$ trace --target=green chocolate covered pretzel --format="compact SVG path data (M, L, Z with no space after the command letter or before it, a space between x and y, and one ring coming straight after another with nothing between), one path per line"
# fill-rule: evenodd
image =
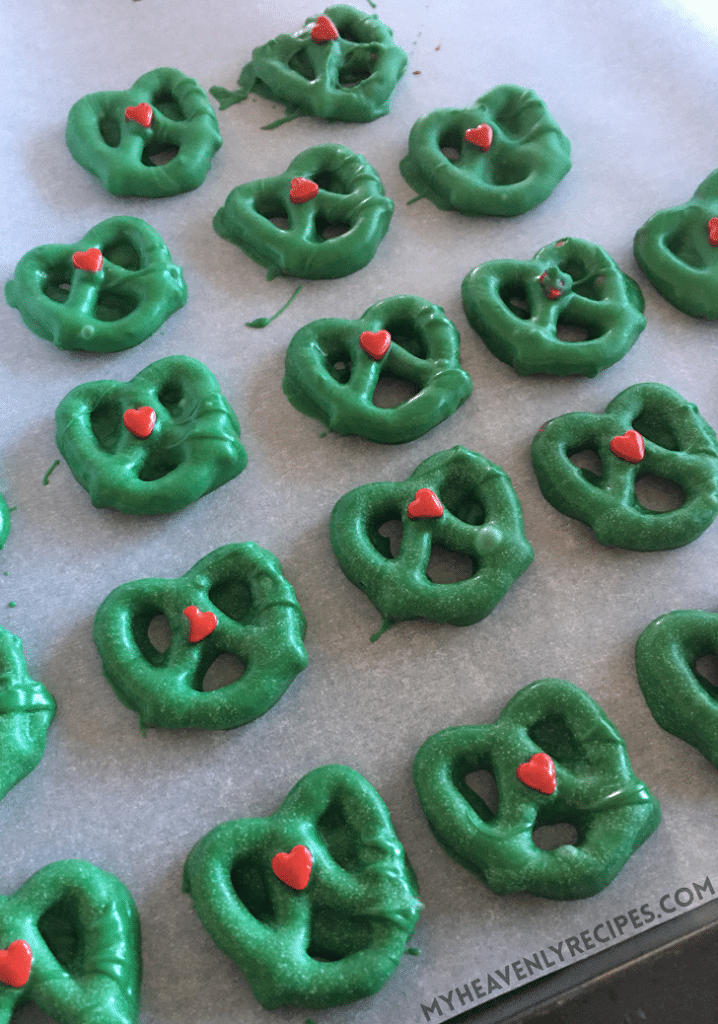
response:
M634 240L634 253L638 263L654 286L664 298L679 310L691 316L713 320L718 319L718 169L709 175L699 186L691 200L679 206L657 212L637 231Z
M531 261L496 260L479 265L466 276L462 284L462 298L467 319L493 354L522 374L581 374L592 377L625 356L645 326L643 295L635 282L622 272L610 256L597 245L577 238L563 238L539 250ZM585 340L562 340L558 333L562 328L585 333Z
M670 549L690 543L709 527L718 513L718 440L712 427L701 416L697 408L665 384L645 383L628 387L611 401L603 414L571 413L549 420L535 436L530 454L542 494L558 511L588 524L601 544L643 551ZM655 511L645 508L636 498L635 485L644 475L667 480L681 488L685 497L680 507L669 511ZM600 459L601 473L572 464L571 458L589 449Z
M412 770L421 805L437 841L451 858L483 880L498 895L524 891L549 899L579 899L597 894L613 880L635 850L651 835L661 821L660 803L632 771L623 739L602 710L583 690L564 680L542 679L522 689L509 701L495 724L451 727L429 737L419 749ZM566 843L550 851L538 848L532 834L538 826L571 824L579 835L576 844ZM498 789L498 806L495 813L465 779L478 770L492 773Z
M341 435L356 434L381 443L402 443L418 438L448 417L468 398L473 388L471 378L459 366L459 332L440 307L415 296L403 295L385 299L370 307L358 320L322 319L306 325L293 337L287 350L283 390L290 402L300 411L318 419L330 429ZM374 404L374 393L381 378L399 379L417 387L417 393L394 407L382 408Z
M64 349L104 352L120 351L134 346L148 338L187 300L187 290L180 267L173 265L169 251L158 233L146 222L135 217L117 216L105 220L88 231L76 245L58 244L43 245L27 252L17 264L14 276L5 286L5 296L9 305L18 309L26 326L37 335Z
M678 610L661 616L652 622L639 637L636 647L636 668L639 684L654 719L665 730L694 746L718 768L718 689L697 669L697 662L706 655L718 656L718 614L697 610Z
M172 196L195 189L204 181L215 153L222 145L217 119L208 97L195 80L172 68L158 68L142 75L129 90L121 92L99 92L82 97L70 110L66 130L66 143L75 160L99 179L112 195L157 197Z
M137 1024L139 1016L140 985L142 972L139 919L133 897L115 876L83 860L67 860L49 864L35 873L11 896L0 896L0 947L8 954L0 968L0 1024L9 1024L17 1008L31 1002L58 1024Z
M386 628L394 622L420 617L461 626L475 623L487 616L533 560L533 551L525 537L519 500L506 472L479 454L459 446L436 454L423 461L406 480L394 483L380 482L360 486L339 499L330 516L331 545L345 575L366 594L381 613ZM435 584L426 574L433 543L471 559L473 574L460 582ZM400 520L403 531L400 550L393 556L389 538L378 532L384 523Z
M246 467L247 455L239 439L240 429L235 413L220 392L216 378L200 361L184 356L170 356L149 365L128 383L107 380L84 383L73 389L61 402L56 412L56 443L77 481L88 491L93 505L135 514L158 514L175 512L237 476Z
M55 700L42 684L30 678L23 654L22 641L0 626L0 799L39 764L45 749L46 735L56 711Z
M513 216L527 212L545 200L571 167L570 143L535 92L515 85L499 85L465 109L438 109L420 118L411 128L408 154L400 163L401 174L410 186L442 210L455 210L467 216L492 215ZM444 151L456 152L455 160Z
M317 1009L339 1005L371 995L380 989L398 966L421 909L415 875L395 834L387 808L378 793L359 773L341 764L316 768L297 782L273 816L227 822L215 828L192 849L185 864L183 890L191 894L198 916L218 947L241 967L261 1005L270 1010L286 1004Z
M393 42L392 31L373 14L342 4L328 7L322 15L308 18L303 29L293 35L283 34L252 51L252 60L243 68L238 82L239 88L235 93L216 86L209 91L220 101L220 110L243 100L252 92L286 106L286 120L304 114L340 121L368 122L388 113L393 90L407 66L407 54Z
M284 173L273 178L261 179L238 186L228 196L223 207L214 215L213 226L220 236L237 245L251 258L269 270L268 279L280 274L312 279L335 278L353 273L370 262L388 229L394 208L394 202L387 197L377 173L364 157L339 144L326 143L306 149L295 158ZM277 219L289 221L287 228L274 223Z
M306 625L304 615L276 557L256 544L250 542L222 546L204 557L180 579L144 579L119 586L104 600L97 613L92 634L101 657L104 673L120 700L139 715L141 727L231 729L258 718L278 701L297 674L308 665L303 642ZM243 674L231 684L203 693L202 681L217 656L232 653L245 667ZM148 626L157 615L167 616L172 634L169 647L160 653L149 639Z

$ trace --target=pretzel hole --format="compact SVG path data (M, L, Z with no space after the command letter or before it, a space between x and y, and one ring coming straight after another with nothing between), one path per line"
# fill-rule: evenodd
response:
M273 924L275 917L270 895L266 882L264 872L251 857L241 857L234 861L230 870L230 880L235 893L240 901L257 920L264 924Z
M672 451L680 451L683 447L679 442L671 426L666 420L666 411L664 407L654 411L645 409L633 420L632 427L640 433L644 438L665 449Z
M141 159L142 164L146 166L162 166L167 164L173 160L179 152L179 147L162 142L154 142L148 144L143 151Z
M599 485L603 474L603 466L600 458L597 453L590 449L584 449L574 454L570 455L569 460L574 466L580 470L583 477L587 482L593 485Z
M178 451L163 451L147 449L147 458L139 470L138 479L144 482L150 482L163 478L179 467L182 461L182 454Z
M111 454L115 452L124 429L122 419L124 410L117 399L110 394L103 397L90 412L90 425L98 445L105 451Z
M356 46L348 55L339 68L338 83L341 88L349 89L357 86L370 77L373 73L376 65L368 46Z
M93 315L95 319L104 322L113 322L118 321L130 315L138 306L140 302L140 296L117 292L106 289L101 289L98 296Z
M486 516L486 511L475 491L467 481L457 474L449 477L444 483L441 489L441 500L445 509L458 519L470 526L479 526L484 523Z
M441 146L440 148L442 153L446 159L453 163L458 162L460 155L460 151L454 147L450 146Z
M72 975L78 974L84 969L87 954L83 923L83 908L79 897L72 893L67 893L54 902L41 916L37 923L39 932L53 955L63 969Z
M348 383L351 377L352 365L351 361L347 355L346 357L337 360L331 365L327 365L328 371L333 378L338 383L343 385Z
M291 56L287 64L290 69L308 81L313 81L317 79L317 74L311 61L308 56L305 48L301 48Z
M325 962L337 962L372 947L376 941L377 924L375 919L357 917L353 915L349 919L346 911L339 909L330 912L325 906L320 912L312 917L307 954L312 959Z
M173 121L178 122L186 120L182 108L169 89L163 89L154 94L151 100L151 106L157 110L165 117Z
M711 653L699 657L695 663L693 671L699 683L711 697L718 700L718 657Z
M167 409L170 414L175 417L179 414L183 406L185 398L183 385L177 380L169 380L160 387L157 393L158 402Z
M269 220L284 231L289 225L289 221L287 217L287 211L283 205L273 196L260 193L254 197L253 203L255 211L261 216Z
M703 254L695 244L694 229L691 225L681 226L674 232L666 237L665 242L667 249L683 263L695 269L702 269L707 265Z
M528 178L531 173L530 167L526 166L522 159L515 159L506 153L501 161L489 161L481 165L486 168L487 176L494 186L502 187L519 184Z
M580 838L579 832L574 825L568 822L561 822L554 824L539 825L533 830L532 837L535 846L544 851L550 851L565 845L578 845Z
M157 614L151 620L147 628L147 637L154 650L160 654L164 654L169 649L172 638L172 633L168 617L163 614Z
M236 656L230 653L223 653L213 660L206 672L198 688L202 692L212 692L233 684L240 679L246 670L246 664Z
M421 388L410 381L394 377L387 374L381 373L376 385L372 399L374 406L387 409L397 407L403 404L420 392Z
M252 605L252 596L249 587L237 579L230 578L215 584L209 589L208 596L210 602L227 616L237 622L246 624L252 621L255 615L255 611Z
M577 260L570 260L565 263L561 261L559 268L570 275L573 282L571 288L573 292L592 301L602 301L605 296L605 290L606 276L602 274L588 276L588 268L581 262Z
M499 796L498 787L494 776L489 770L485 769L472 772L466 775L464 779L465 788L471 791L468 796L463 786L464 795L473 809L483 821L489 822L495 818L498 812L499 804Z
M379 536L376 539L372 538L375 547L385 558L398 558L401 548L403 533L403 528L401 520L388 520L378 527L375 533Z
M343 804L339 798L333 798L318 820L316 827L322 838L330 855L337 864L346 871L351 872L359 871L364 864L361 854L362 842L360 833L346 815Z
M511 312L521 319L526 320L530 318L530 308L527 299L527 295L525 287L521 284L512 282L504 285L499 288L499 296L501 300Z
M459 126L453 125L449 125L439 134L438 145L440 150L447 160L453 163L458 162L460 158L463 146L463 134ZM472 145L472 150L476 149Z
M573 735L567 722L561 715L550 715L534 724L528 731L528 736L538 746L540 750L548 754L554 761L559 762L571 770L574 770L585 764L585 758L581 747Z
M351 227L348 223L339 221L333 222L322 216L316 216L314 222L314 229L320 240L330 240L341 236L347 233Z
M426 569L426 576L432 583L440 585L460 583L473 577L478 568L478 564L469 555L448 549L438 543L432 543L430 557Z
M272 224L280 230L284 231L289 230L290 226L290 222L288 218L284 216L277 216L268 218Z
M530 105L525 104L515 97L510 97L504 105L495 116L495 123L505 134L514 138L520 138L529 132L534 126L537 119Z
M667 512L674 511L682 507L685 502L685 493L680 486L667 479L651 475L645 475L636 480L635 487L635 498L641 506L649 511L656 512Z
M112 148L119 147L121 140L121 127L116 117L112 115L108 114L99 119L98 126L101 136L106 145Z
M410 316L391 318L382 325L391 335L392 344L400 347L415 357L422 360L428 358L428 346L425 337L418 333L415 322Z
M125 237L121 236L114 241L103 245L102 250L103 260L110 262L129 271L138 271L141 267L141 261L140 254L133 244Z
M556 325L556 336L559 341L570 343L575 342L583 342L589 340L594 340L602 335L602 331L599 325L594 325L590 326L570 320L568 317L561 314Z
M66 267L51 268L47 275L43 288L43 292L50 300L60 303L65 303L68 299L70 288L70 270Z

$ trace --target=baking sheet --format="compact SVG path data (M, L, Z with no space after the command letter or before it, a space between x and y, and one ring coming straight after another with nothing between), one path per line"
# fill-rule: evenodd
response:
M442 1020L552 970L711 898L718 881L715 846L718 773L697 751L657 728L636 684L632 649L639 634L656 615L678 608L716 609L717 525L684 549L649 554L602 548L587 528L553 511L538 490L529 459L530 439L546 419L572 410L600 411L625 386L646 380L672 384L717 427L715 324L693 322L661 300L632 260L632 234L656 209L684 202L716 164L715 28L674 4L513 0L499 5L381 0L377 10L411 58L388 116L370 124L329 124L308 117L262 132L284 110L256 96L218 115L224 143L203 186L191 193L162 200L116 199L72 160L63 142L67 113L74 100L93 91L125 88L149 68L171 65L209 85L232 87L252 48L319 12L309 1L258 4L179 0L57 0L11 6L5 19L2 274L8 280L19 257L38 244L76 241L97 222L121 212L144 218L160 232L188 281L189 301L154 337L124 354L94 355L62 352L28 332L15 309L0 307L3 370L0 490L15 510L10 538L0 557L0 622L23 639L31 676L44 682L59 702L44 760L0 805L1 891L10 893L45 863L78 856L113 872L131 889L140 910L144 945L143 1024L223 1024L230 1021L337 1024ZM338 762L357 768L380 790L418 876L425 909L411 944L417 947L376 997L330 1011L261 1010L240 971L214 947L180 888L183 862L194 843L220 821L273 813L295 781L317 765ZM547 675L569 679L595 697L624 736L634 769L662 801L664 821L604 892L589 900L556 903L528 896L497 897L440 851L421 813L409 773L413 756L425 737L449 725L493 721L518 688ZM251 725L226 733L150 731L144 737L104 680L91 634L95 609L115 585L144 576L175 577L220 544L251 539L277 554L306 614L309 666L275 707ZM328 541L329 512L343 492L368 481L404 479L426 456L461 443L505 467L519 495L536 560L486 621L463 629L423 622L401 623L370 644L380 615L339 570ZM199 357L212 369L238 415L250 461L241 476L178 514L149 519L94 508L63 462L42 482L55 458L54 409L71 387L90 379L128 380L151 361L176 353ZM417 294L443 306L460 331L462 363L475 382L474 394L453 417L411 445L387 446L331 435L289 406L281 391L285 347L299 327L322 316L358 317L370 304L395 293ZM491 258L530 258L541 246L568 234L600 243L644 288L648 326L629 355L594 379L521 378L487 352L464 318L459 285L470 268ZM397 205L390 230L370 266L346 279L306 282L293 304L265 330L247 329L244 322L275 312L296 288L293 279L265 282L265 271L213 233L211 218L235 184L280 173L304 147L326 141L342 142L370 159ZM573 169L544 204L521 218L471 220L417 201L397 171L415 118L440 106L465 106L502 81L535 88L573 143ZM17 1016L23 1024L48 1020L30 1006Z

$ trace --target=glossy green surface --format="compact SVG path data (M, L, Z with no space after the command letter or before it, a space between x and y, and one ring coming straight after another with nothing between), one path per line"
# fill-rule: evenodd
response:
M392 825L388 811L377 791L357 772L343 765L328 765L312 770L294 786L276 813L269 817L230 821L216 827L194 847L185 863L183 889L192 896L197 914L216 944L243 969L258 1001L269 1010L287 1004L311 1008L339 1005L373 994L386 982L398 965L421 910L416 879ZM307 888L297 891L278 879L272 871L272 859L277 852L287 852L303 844L314 858Z
M311 32L317 16L308 18L303 29L293 35L283 34L253 50L252 59L243 69L238 81L239 89L233 92L217 87L210 90L223 109L246 98L251 91L273 101L286 104L286 118L304 114L340 121L368 122L388 113L392 93L407 64L407 54L394 43L391 30L374 14L341 4L328 7L323 14L331 20L339 33L339 38L328 42L313 42Z
M713 320L718 318L718 247L709 242L708 221L718 216L718 169L700 184L692 199L681 205L657 212L637 231L634 240L634 252L637 261L653 285L667 301L688 315Z
M385 624L420 617L456 625L470 625L486 617L533 560L533 550L525 538L520 504L507 473L479 454L459 446L428 457L405 481L372 483L357 487L338 500L330 517L331 545L345 575L367 595L382 615ZM458 582L433 583L426 574L433 543L472 560L471 576ZM430 519L409 519L407 508L420 488L432 489L444 506L443 516ZM393 556L389 539L379 532L381 525L391 521L402 522L401 549Z
M249 542L223 546L208 554L179 579L143 579L119 586L105 599L96 614L93 632L105 675L121 701L139 715L141 727L228 729L250 722L273 706L308 662L303 642L306 625L304 615L276 557L256 544ZM209 667L222 654L232 654L244 665L244 672L235 682L204 693L202 684ZM190 605L215 614L219 625L200 642L190 643L187 617L182 612ZM148 637L148 626L157 615L167 616L171 632L170 646L160 653Z
M457 211L468 216L489 215L512 216L527 212L545 200L571 167L570 143L535 92L515 85L500 85L491 90L466 109L439 109L421 117L412 127L409 139L409 153L400 163L401 174L410 186L441 209ZM490 148L485 151L465 139L466 130L475 128L480 124L489 124L494 132ZM442 151L447 149L459 155L453 160Z
M496 723L489 725L466 725L443 730L427 739L417 753L412 770L419 798L434 835L446 853L500 895L522 891L550 899L579 899L597 894L613 880L634 851L653 833L662 818L658 801L632 771L623 739L602 710L583 690L564 680L542 679L520 690L507 704ZM540 752L549 754L556 766L556 788L552 794L544 794L524 784L516 776L516 768ZM533 838L534 828L562 823L572 824L579 835L576 845L565 843L552 850L539 849ZM481 770L492 773L498 789L498 806L495 813L467 783L467 775Z
M181 268L173 264L168 250L159 234L146 222L134 217L119 216L110 218L92 228L74 245L53 244L40 246L26 253L18 263L13 278L4 286L7 303L18 309L26 326L36 334L63 349L108 352L120 351L134 346L151 336L172 314L186 303L187 291ZM72 262L73 253L98 248L104 257L99 271L77 269Z
M20 989L0 983L0 1024L9 1024L16 1009L28 1002L34 1004L58 1024L138 1024L141 979L140 924L134 900L124 885L112 875L83 860L66 860L47 865L34 874L11 896L0 896L0 948L5 949L12 942L20 939L28 943L32 951L32 963L28 981Z
M660 616L643 631L636 644L636 668L639 684L653 717L663 729L693 745L718 768L718 689L698 669L696 663L707 655L718 656L718 614L697 610L679 610Z
M592 377L624 356L645 326L643 295L635 282L621 271L611 257L597 245L581 239L565 238L541 248L531 261L497 260L481 264L468 273L462 284L462 299L467 319L492 353L522 374L580 374ZM549 280L553 275L559 283L560 295L551 299ZM558 333L565 335L568 329L570 340L563 340Z
M213 155L222 145L217 119L208 97L195 80L172 68L159 68L141 75L129 90L118 92L99 92L82 97L70 110L66 130L66 143L75 160L99 179L110 193L117 196L137 196L156 197L171 196L195 189L203 182L210 168ZM153 117L149 128L125 117L126 107L147 103L152 107ZM155 164L152 159L177 150L168 162Z
M289 401L300 411L319 420L331 430L341 435L356 434L381 443L400 443L416 439L451 415L468 398L473 388L471 378L459 366L459 332L440 307L415 296L392 296L373 305L358 320L322 319L306 325L292 338L287 351L282 387ZM378 381L388 378L401 381L416 388L415 394L391 408L381 408L373 403ZM361 348L360 337L363 332L375 333L387 329L392 339L388 352L378 361Z
M282 175L243 184L233 189L213 219L213 226L220 236L237 245L250 257L269 269L269 278L280 274L312 279L342 277L357 271L370 262L388 229L394 208L394 201L387 197L377 173L364 157L339 144L327 143L301 151ZM291 180L297 177L312 180L320 186L317 197L302 203L293 203L289 197ZM345 230L335 237L323 237L326 229ZM284 228L272 222L278 218L287 219L288 227Z
M0 494L0 549L4 546L9 536L11 524L11 513L4 496Z
M47 732L55 714L56 706L55 700L42 684L30 678L23 653L22 641L0 626L0 799L16 784L38 765L44 752Z
M601 544L643 551L670 549L690 543L709 527L718 513L718 440L712 427L702 418L696 406L665 385L657 383L632 384L609 403L604 414L572 413L554 418L544 425L534 438L530 455L543 496L560 512L589 524ZM636 498L635 483L645 476L667 480L682 490L685 498L680 507L666 512L646 509ZM645 440L645 457L638 463L629 463L610 452L610 441L630 429L636 429ZM571 457L587 450L600 458L601 474L573 465Z
M56 412L56 443L76 479L88 491L94 506L115 508L123 512L149 515L175 512L238 475L246 467L247 455L239 439L240 430L237 418L220 391L216 378L200 361L184 356L170 356L149 365L128 383L107 380L84 383L73 389L61 402ZM150 406L158 417L154 428L147 439L136 438L123 424L124 411Z

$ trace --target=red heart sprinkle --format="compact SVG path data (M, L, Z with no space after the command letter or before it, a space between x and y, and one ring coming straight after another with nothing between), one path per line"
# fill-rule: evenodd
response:
M629 429L622 435L618 435L611 439L609 446L611 452L620 458L631 463L638 463L645 457L645 447L643 437L635 430Z
M483 123L474 128L465 131L465 139L469 142L479 147L482 151L486 152L491 146L493 139L493 129L489 124Z
M408 506L408 514L410 519L429 518L437 518L443 515L444 509L442 504L437 495L430 488L421 488L417 490L415 498Z
M287 885L296 890L304 890L309 883L313 861L312 852L305 845L296 845L289 853L279 852L272 859L272 870L276 877Z
M314 182L308 179L299 177L291 179L290 188L290 201L295 204L301 204L315 198L319 190L319 186Z
M97 248L91 248L87 250L75 252L72 257L73 264L77 269L97 272L102 268L103 262L102 252Z
M556 771L554 762L548 754L542 752L535 754L526 762L519 765L516 770L516 777L527 786L547 795L552 794L556 788Z
M147 438L153 431L156 421L156 414L153 408L146 406L138 408L130 408L125 411L123 415L123 422L126 428L135 436L141 439Z
M718 217L714 217L707 222L709 242L712 246L718 246Z
M183 611L190 624L189 643L196 643L204 639L214 631L218 624L218 620L215 614L211 611L203 612L196 606L188 606Z
M332 21L324 15L319 15L311 31L311 39L316 43L325 43L337 39L339 35L338 31Z
M365 331L360 334L360 346L371 358L377 361L381 360L388 350L391 343L391 334L386 330L383 329L376 332Z
M554 300L560 297L563 293L562 289L557 287L542 286L547 299ZM548 272L543 272L539 278L539 283L542 283L546 277ZM563 286L565 282L558 282Z
M0 982L16 988L23 987L29 978L33 955L30 947L24 940L17 940L10 943L7 949L0 950Z
M144 127L148 128L151 126L153 118L153 110L149 103L143 102L135 106L128 106L125 110L125 117L126 121L132 120Z

